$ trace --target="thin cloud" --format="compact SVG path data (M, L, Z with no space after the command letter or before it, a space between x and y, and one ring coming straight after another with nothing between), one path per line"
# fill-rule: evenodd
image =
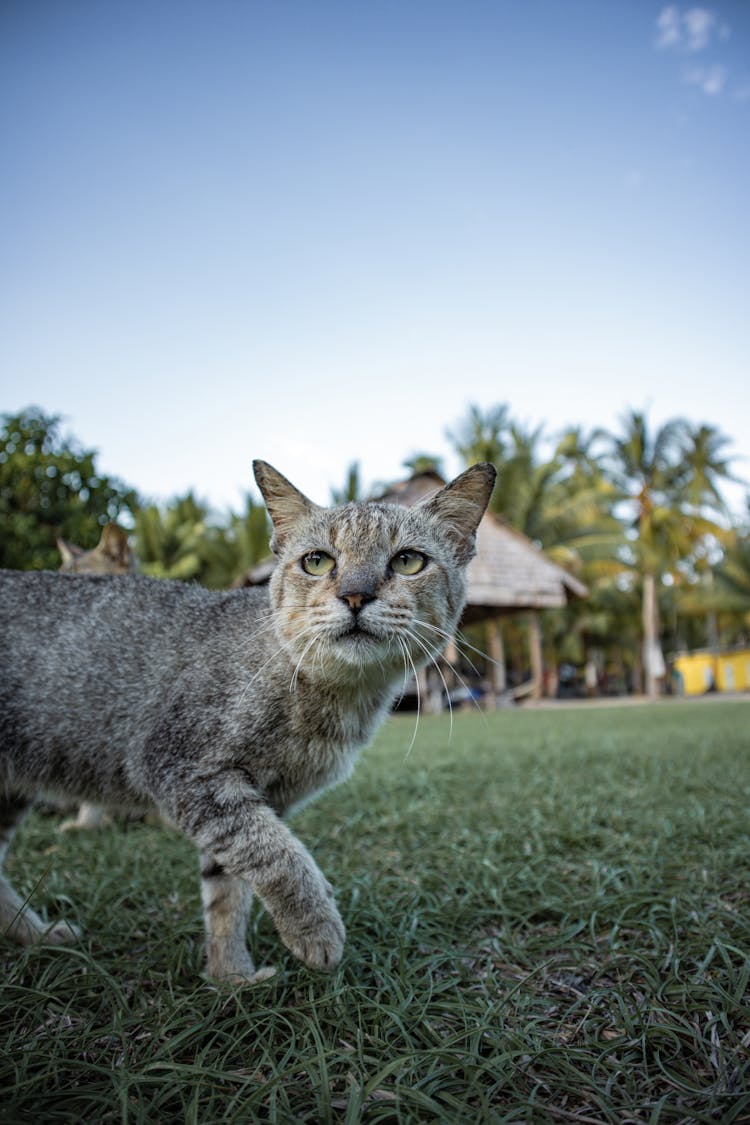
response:
M694 8L687 11L683 18L686 35L686 50L694 52L706 49L710 44L713 33L717 23L716 16L707 9L699 8Z
M695 53L708 49L716 40L721 41L728 39L731 33L729 26L721 21L715 12L707 8L693 6L683 11L678 5L671 5L662 9L657 19L655 45L659 50L671 50L681 53Z
M706 67L697 67L689 69L685 74L685 81L689 84L698 86L706 95L713 96L720 94L726 85L727 77L727 71L724 66L718 64Z
M720 18L714 10L700 6L685 8L672 4L662 8L657 18L654 44L656 49L683 57L687 61L681 77L684 82L695 87L709 97L715 97L723 93L729 84L729 70L725 65L710 58L704 62L687 65L688 57L710 52L715 57L718 48L730 38L731 30L728 24Z
M660 49L667 49L680 46L682 35L681 15L677 7L667 7L662 10L657 20L657 30L656 47Z

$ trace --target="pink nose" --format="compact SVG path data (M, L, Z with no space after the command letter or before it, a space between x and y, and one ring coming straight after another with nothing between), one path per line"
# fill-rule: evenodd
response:
M339 595L341 599L347 603L349 607L355 614L360 611L363 605L373 600L375 595L364 592L351 592L345 591Z

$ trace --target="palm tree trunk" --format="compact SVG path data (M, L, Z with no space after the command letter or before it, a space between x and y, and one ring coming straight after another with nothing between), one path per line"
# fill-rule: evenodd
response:
M658 691L658 663L656 653L658 642L656 623L656 586L654 573L645 572L643 578L642 624L643 632L643 659L644 691L648 698L656 698Z

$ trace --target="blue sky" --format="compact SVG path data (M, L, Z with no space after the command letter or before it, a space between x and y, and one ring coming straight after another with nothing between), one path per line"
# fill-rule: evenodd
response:
M731 437L739 471L750 477L750 222L750 4L668 4L637 0L413 0L334 3L327 0L151 0L5 0L0 11L0 116L5 160L0 185L0 411L36 404L66 416L69 429L100 452L99 465L158 499L192 488L218 506L240 504L253 456L267 458L319 502L358 459L366 482L399 476L403 459L418 450L442 454L449 472L459 468L445 433L473 403L509 402L516 417L555 432L569 424L613 427L626 407L648 408L654 424L678 414L717 425Z

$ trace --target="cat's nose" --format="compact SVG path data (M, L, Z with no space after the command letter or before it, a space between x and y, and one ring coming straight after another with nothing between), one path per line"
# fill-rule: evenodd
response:
M367 592L351 592L347 591L339 594L340 599L346 602L351 610L356 614L366 603L374 600L374 594Z
M343 570L339 579L337 594L340 600L344 601L355 615L362 609L365 604L374 600L377 594L379 576L373 567L365 565L354 565Z

